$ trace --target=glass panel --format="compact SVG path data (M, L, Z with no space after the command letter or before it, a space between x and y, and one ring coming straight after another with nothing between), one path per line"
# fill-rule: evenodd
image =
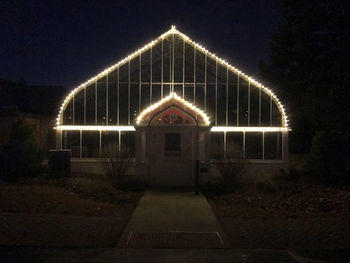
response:
M264 135L264 148L265 146L264 153L264 158L267 159L281 159L282 157L282 153L281 155L282 149L282 137L281 133L274 133L266 132Z
M260 132L246 132L245 135L245 147L246 147L245 151L246 159L262 159L262 133Z
M261 95L261 126L270 126L270 96L268 95L262 90Z
M196 83L199 84L204 84L205 80L205 54L198 50L196 50Z
M191 86L185 86L185 90L184 88L185 94L185 100L191 103L195 102L194 101L194 89L193 85L189 85Z
M101 134L101 144L102 150L107 147L112 146L118 147L119 141L119 132L117 131L103 131Z
M106 125L106 89L107 79L105 76L97 81L97 125Z
M214 132L216 133L211 133L211 158L214 159L219 159L224 157L224 133L218 133Z
M181 134L177 133L166 133L165 136L165 141L164 154L167 156L177 156L181 154Z
M141 108L142 110L149 106L150 106L150 85L148 84L142 84L141 91Z
M170 85L163 85L163 97L165 97L169 95L170 93Z
M218 77L217 82L218 80L217 95L217 125L221 126L226 125L226 71L227 73L226 67L221 66L223 65L218 65Z
M152 82L161 82L161 43L158 44L152 48Z
M152 51L148 50L143 53L142 52L141 59L141 79L143 83L149 83L150 81L151 68L150 67L151 52Z
M126 84L120 84L119 87L119 92L120 96L119 103L119 125L128 125L128 85Z
M117 75L117 70L116 70L113 72L109 73L108 78L108 112L109 124L114 125L118 124L117 123L117 80L118 82Z
M65 125L69 125L73 124L73 100L71 99L67 105L64 111L63 118L63 124Z
M153 85L152 88L152 103L154 103L160 100L161 98L161 85Z
M281 113L278 108L277 104L273 101L272 102L272 126L282 126L282 117Z
M86 88L86 124L89 125L95 125L96 123L95 107L96 91L95 83L93 83Z
M239 159L243 158L243 133L241 132L227 132L226 135L226 154L227 158L231 159L235 159L235 158Z
M80 131L64 131L62 135L62 139L63 139L62 145L63 149L70 149L72 158L79 158L80 156Z
M131 84L130 87L130 115L131 124L133 124L135 120L139 113L139 85L137 84Z
M247 126L248 124L248 81L242 78L239 78L239 126Z
M83 125L84 123L84 89L82 89L82 90L75 94L74 97L74 124L77 125Z
M228 125L231 126L237 126L237 77L233 72L229 71L229 76L228 83L229 87L228 94Z
M183 86L181 85L175 85L174 88L175 93L179 96L182 97L183 93Z
M259 88L256 87L252 85L250 85L250 126L259 126Z
M185 45L185 82L188 83L193 83L194 81L194 50L193 46L187 43Z
M82 157L85 158L98 158L99 156L99 131L83 131L82 134Z
M163 40L163 82L170 82L170 73L171 67L170 68L171 55L170 57L171 51L170 49L171 47L169 39L171 38L170 36Z
M204 111L204 86L198 86L197 84L196 88L195 101L196 106Z
M174 41L174 82L183 82L183 48L184 40L178 36L176 35L175 34Z
M130 152L130 157L135 157L135 132L131 131L124 131L122 132L121 133L121 146L125 149Z
M215 87L216 89L215 85L207 85L207 92L206 97L207 103L206 101L207 110L207 114L209 114L212 125L216 124L215 123Z

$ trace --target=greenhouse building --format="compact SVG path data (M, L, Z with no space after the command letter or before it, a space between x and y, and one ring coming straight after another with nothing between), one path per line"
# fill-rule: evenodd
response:
M199 178L202 183L220 175L217 163L224 161L245 163L241 176L248 178L266 173L277 176L282 170L288 172L288 121L283 105L271 90L195 42L172 26L170 30L110 67L83 83L68 94L60 108L56 128L56 149L70 149L72 158L72 171L101 172L105 149L114 147L119 151L127 150L134 164L128 173L141 181L154 185L180 186L194 184L195 164L199 159Z

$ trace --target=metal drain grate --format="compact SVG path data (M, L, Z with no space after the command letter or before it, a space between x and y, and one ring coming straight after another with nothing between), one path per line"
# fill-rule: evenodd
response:
M131 232L129 239L126 245L131 248L223 248L223 242L218 232L160 232Z

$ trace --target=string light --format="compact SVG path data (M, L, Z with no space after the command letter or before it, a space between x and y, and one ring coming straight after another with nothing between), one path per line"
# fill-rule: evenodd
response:
M261 89L268 94L277 105L282 114L282 126L286 128L288 127L288 120L285 109L282 104L278 99L276 95L268 88L263 85L256 80L242 72L235 67L231 65L224 60L218 57L213 53L210 52L205 48L201 45L191 40L189 37L177 30L175 26L173 25L170 30L166 32L156 39L150 42L144 46L123 59L117 63L104 70L95 76L91 78L74 89L68 94L64 100L59 110L58 116L56 120L57 128L62 123L63 117L63 112L67 104L72 98L74 94L78 92L88 85L94 82L100 78L124 64L139 55L143 52L149 49L171 34L175 34L179 36L184 39L188 43L193 44L197 49L205 53L223 65L227 67L232 71L249 81L256 86Z

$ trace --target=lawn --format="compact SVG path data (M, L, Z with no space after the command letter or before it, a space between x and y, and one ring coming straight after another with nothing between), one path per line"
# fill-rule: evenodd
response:
M136 206L142 194L142 191L126 191L117 190L109 184L108 177L82 174L74 174L68 178L49 178L39 177L31 179L22 180L15 183L4 183L0 184L0 212L43 214L59 214L89 216L104 216L129 217Z
M308 218L313 217L322 218L341 217L350 216L350 192L348 188L335 188L304 182L283 181L281 182L275 182L273 187L266 187L257 186L253 184L249 185L238 185L234 193L219 195L214 195L206 192L207 198L218 218Z

